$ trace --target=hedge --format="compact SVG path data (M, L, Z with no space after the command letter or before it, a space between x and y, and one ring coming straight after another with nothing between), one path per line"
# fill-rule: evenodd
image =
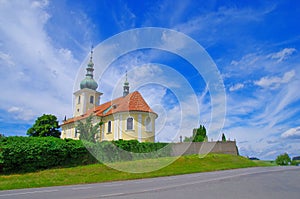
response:
M58 138L50 137L19 137L15 136L13 137L8 137L0 138L0 171L5 172L25 172L34 171L42 169L46 169L54 167L65 166L72 166L93 163L97 162L95 158L88 152L84 146L81 141L73 140L63 140Z
M109 162L124 161L128 161L148 158L152 158L165 157L170 156L171 148L167 143L154 143L146 142L140 143L136 140L131 140L127 141L123 140L116 141L111 141L113 142L105 141L101 142L93 143L84 142L85 145L90 152L101 162Z
M109 141L93 143L85 141L67 139L63 140L58 138L50 137L20 137L14 136L12 137L0 137L0 172L10 173L15 172L28 172L57 167L75 166L80 165L95 163L99 161L102 162L126 161L147 158L153 158L170 156L170 147L165 143L140 143L136 140L126 141L122 140L107 142Z

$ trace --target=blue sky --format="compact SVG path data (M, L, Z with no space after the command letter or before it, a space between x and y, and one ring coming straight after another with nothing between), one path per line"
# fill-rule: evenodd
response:
M273 159L278 155L287 151L291 156L300 155L300 94L299 90L300 80L300 29L299 25L300 15L300 4L296 1L173 1L169 0L161 1L78 1L56 0L52 1L8 0L0 0L0 79L2 87L0 98L0 132L7 136L14 135L24 135L37 117L45 113L56 114L61 121L65 115L72 117L72 94L76 87L76 77L80 77L88 56L91 45L95 46L114 35L127 30L144 27L158 27L172 29L183 33L200 43L214 61L217 66L223 81L226 94L226 115L222 131L229 139L236 139L241 155L254 156L264 159ZM209 89L202 77L186 60L172 53L154 49L145 49L132 52L122 56L112 64L98 80L99 86L98 90L104 93L101 102L109 101L114 93L120 93L125 73L127 69L131 90L138 89L147 101L161 116L157 122L157 141L176 141L179 135L190 136L192 128L199 123L210 126L213 132L214 123L209 123L212 109ZM187 92L183 94L185 98L180 100L174 90L183 84L189 84L197 101ZM165 81L164 85L155 84L139 85L146 78ZM200 118L190 114L198 105L201 113ZM190 111L177 114L184 105ZM190 120L179 125L182 118ZM176 132L179 127L182 131Z

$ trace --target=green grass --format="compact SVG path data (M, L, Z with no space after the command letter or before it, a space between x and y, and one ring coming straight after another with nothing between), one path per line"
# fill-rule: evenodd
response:
M175 175L191 173L213 171L220 170L241 168L263 166L274 166L270 162L256 161L252 161L240 156L236 156L221 154L210 154L200 159L198 155L192 155L180 157L174 162L168 166L156 171L145 173L128 173L119 171L106 166L102 164L97 164L67 168L61 168L45 170L31 173L20 174L0 175L0 190L27 188L52 186L65 185L80 184L102 182L133 179ZM156 164L162 161L168 161L173 158L165 158L141 160L136 161L115 163L115 166L121 166L124 168L138 168Z

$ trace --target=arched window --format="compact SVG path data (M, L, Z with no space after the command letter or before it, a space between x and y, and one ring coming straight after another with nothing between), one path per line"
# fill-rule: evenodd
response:
M111 131L111 121L108 121L108 133L112 132Z
M152 124L150 116L149 118L148 116L145 120L145 127L147 132L153 131L152 130Z
M93 104L94 102L94 96L90 96L90 103Z
M78 104L80 104L80 96L78 96Z
M127 130L133 130L133 118L131 117L129 118L127 118Z

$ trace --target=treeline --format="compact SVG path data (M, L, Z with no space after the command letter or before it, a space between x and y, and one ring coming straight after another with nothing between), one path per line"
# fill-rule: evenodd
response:
M63 140L55 137L19 137L15 136L13 137L0 137L0 172L8 173L21 172L28 172L57 167L65 167L97 163L99 159L102 162L110 162L132 160L146 158L152 158L166 156L170 156L170 150L166 143L140 143L136 140L126 141L122 140L110 142L102 142L92 143L85 141L67 139Z

